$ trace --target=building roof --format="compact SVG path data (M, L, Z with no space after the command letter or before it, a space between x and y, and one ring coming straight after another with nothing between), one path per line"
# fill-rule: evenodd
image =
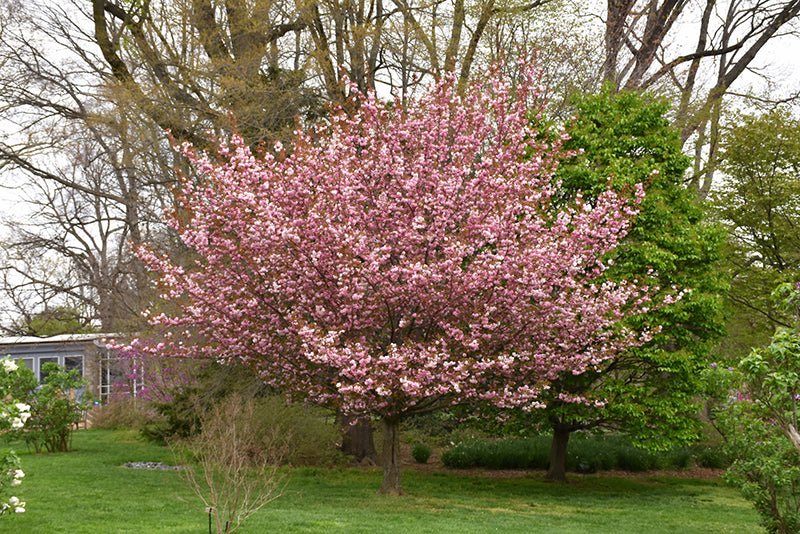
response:
M84 342L124 337L124 335L116 333L92 333L90 334L65 334L47 337L21 336L0 337L0 345L15 345L32 344L55 343Z

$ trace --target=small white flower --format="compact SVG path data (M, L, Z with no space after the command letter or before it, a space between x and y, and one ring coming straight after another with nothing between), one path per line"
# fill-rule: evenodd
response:
M31 408L31 406L25 403L15 403L15 407L21 412L29 412Z
M17 418L12 419L11 425L12 429L19 429L23 428L25 422L21 419L17 417Z
M14 510L15 513L23 513L27 510L22 506L16 506Z
M3 367L6 372L11 372L16 371L18 367L15 361L11 359L7 358L6 358L2 360L1 359Z
M13 477L16 479L20 479L25 477L25 474L23 470L21 469L15 469L14 472Z
M15 496L11 496L8 501L8 503L12 506L16 506L20 504L20 500Z
M18 486L22 484L21 480L17 479L13 479L10 483L11 486Z

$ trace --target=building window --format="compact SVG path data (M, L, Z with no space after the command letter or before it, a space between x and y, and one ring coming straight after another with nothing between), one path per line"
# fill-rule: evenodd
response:
M83 377L85 372L84 369L84 356L75 354L63 356L41 356L19 357L13 358L25 366L33 371L38 381L42 382L47 374L42 368L48 363L53 363L69 371L76 370L79 372L79 376Z
M77 370L80 376L84 376L83 361L83 356L65 356L63 366L67 371Z
M39 357L38 360L38 366L39 372L37 377L40 382L44 381L47 375L47 371L44 369L46 364L51 363L58 365L62 364L61 363L59 357Z

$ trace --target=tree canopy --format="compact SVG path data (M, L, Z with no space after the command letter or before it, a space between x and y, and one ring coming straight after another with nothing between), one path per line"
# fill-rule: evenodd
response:
M676 286L687 293L678 302L652 309L628 322L630 328L657 332L647 344L620 353L589 372L578 375L563 372L548 391L545 411L538 413L554 431L551 477L563 479L568 433L580 429L608 428L626 431L641 444L660 449L693 439L697 433L697 395L702 389L701 370L707 365L709 352L724 332L723 297L728 285L722 265L723 230L707 221L702 206L682 182L690 160L682 153L679 133L667 120L668 103L650 96L629 92L615 93L608 88L596 95L576 98L577 118L569 129L570 138L564 146L577 154L561 163L555 177L560 181L559 197L568 200L580 195L590 203L610 186L618 190L636 183L645 183L646 195L631 229L609 258L612 265L604 275L609 280L639 279L662 289L653 296L656 302ZM595 403L571 404L559 399L562 394L580 395L592 399Z
M334 113L330 124L297 133L291 147L257 159L239 137L219 149L226 159L222 164L187 150L204 179L183 182L182 209L173 213L173 224L197 258L186 266L146 251L140 255L159 278L164 298L175 304L175 312L154 314L150 322L163 330L160 341L135 340L133 349L182 357L209 357L222 361L241 361L255 368L265 382L348 413L377 416L385 423L385 451L397 449L397 425L407 416L471 400L484 400L501 407L536 408L549 381L566 372L575 376L601 366L626 348L646 342L651 333L627 328L620 321L645 309L649 290L633 281L611 281L602 258L620 242L643 194L640 186L600 193L589 203L580 198L555 208L553 175L561 158L560 140L546 143L528 121L535 77L529 72L514 86L497 73L469 87L462 97L455 91L456 78L448 77L407 108L356 93L357 114ZM383 491L399 492L396 452L385 458ZM559 397L562 402L580 404L588 399L565 391Z
M743 357L753 345L765 344L776 326L790 326L790 320L769 297L773 288L780 283L795 280L800 269L800 238L797 231L800 220L800 183L797 178L800 173L800 123L785 110L780 109L760 115L745 115L737 118L730 129L722 148L722 169L728 177L712 198L716 214L729 231L729 257L732 280L730 299L732 314L730 333L722 351L730 357Z

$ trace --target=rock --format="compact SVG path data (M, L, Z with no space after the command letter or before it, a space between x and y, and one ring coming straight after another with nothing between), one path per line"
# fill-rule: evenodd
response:
M183 469L183 466L169 465L159 462L130 462L123 464L123 467L131 469L161 470L179 470Z

